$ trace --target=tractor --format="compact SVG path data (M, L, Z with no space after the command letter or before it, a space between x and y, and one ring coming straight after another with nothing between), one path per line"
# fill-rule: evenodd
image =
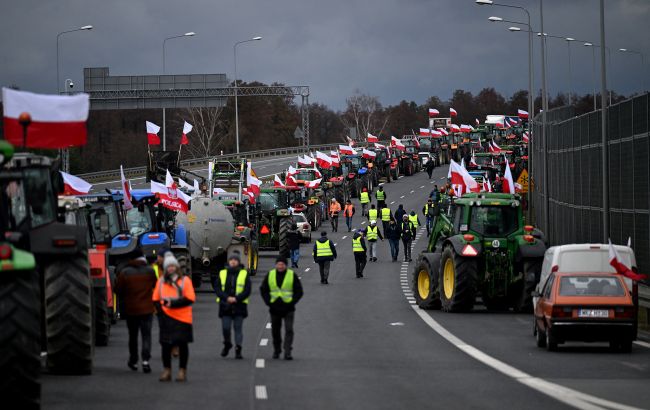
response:
M447 210L437 217L426 251L420 254L412 274L412 286L417 304L424 309L441 309L447 312L466 312L472 310L479 295L488 310L504 310L511 307L518 311L532 310L532 293L540 278L541 266L546 247L543 234L532 226L524 225L520 195L491 193L467 194L451 203Z
M368 192L372 192L375 184L374 181L374 168L368 166L367 160L360 155L345 155L341 157L341 173L348 182L348 187L351 198L358 198L363 188L367 188Z
M293 175L296 185L302 189L295 191L290 199L291 206L295 208L296 204L300 204L300 212L304 213L311 227L316 230L320 227L325 216L326 212L324 213L320 203L323 198L323 190L319 188L313 188L307 187L308 183L322 178L323 176L321 172L313 168L297 168L297 173Z
M289 249L288 234L293 224L290 211L289 190L292 188L283 187L263 188L258 199L259 204L260 214L257 235L260 250L268 250L279 251L280 255L289 256Z
M370 148L370 150L375 152L376 155L373 161L373 164L375 169L376 181L376 185L377 185L382 178L385 182L391 182L392 177L391 172L392 159L388 148Z

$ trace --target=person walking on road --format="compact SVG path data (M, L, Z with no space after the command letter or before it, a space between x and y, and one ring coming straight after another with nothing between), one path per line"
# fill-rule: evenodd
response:
M433 200L434 204L436 204L437 205L440 200L440 191L437 185L438 184L436 184L431 192L429 197Z
M336 246L327 237L327 233L322 230L321 237L315 242L312 254L314 258L314 262L318 264L321 280L321 284L328 284L329 271L331 262L337 258Z
M292 268L298 268L298 265L300 257L300 245L302 241L302 234L298 230L298 226L294 223L291 228L288 234L289 249Z
M415 229L409 219L409 215L404 214L400 229L401 233L401 237L404 249L404 262L412 262L411 251L412 241L415 236Z
M377 208L381 210L382 208L386 206L386 201L387 197L386 193L383 188L383 186L379 186L378 190L375 194L377 202Z
M368 192L366 187L365 186L360 194L360 201L362 208L362 217L366 217L368 208L370 201L370 196Z
M382 207L381 211L382 231L384 232L384 237L385 235L386 229L392 216L391 210L387 206L383 208Z
M377 240L380 239L383 241L383 237L376 224L376 220L371 220L370 225L367 229L366 234L369 245L370 255L370 262L377 262Z
M385 238L389 241L392 259L393 262L397 261L399 254L399 242L401 235L400 228L393 217L391 219L384 233Z
M331 199L331 204L329 209L329 213L331 220L332 231L337 233L338 229L338 221L339 215L341 211L341 205L339 204L335 198Z
M138 351L138 336L142 337L142 345L141 356L143 373L151 373L151 368L149 362L151 355L151 336L154 308L151 298L157 281L154 269L148 264L141 250L137 249L133 253L133 257L119 273L117 277L115 291L124 303L124 313L126 317L129 339L129 357L127 365L132 371L137 371L139 358Z
M404 215L407 213L403 206L403 204L399 204L398 208L395 212L394 217L398 224L400 224L403 218L403 214Z
M409 216L408 217L411 224L414 230L415 230L420 226L420 222L418 217L415 211L411 211ZM416 230L414 233L414 238L415 236Z
M433 171L435 166L432 158L430 158L427 162L426 167L426 171L428 175L428 178L431 179Z
M222 320L223 348L221 352L221 357L226 357L233 346L231 337L231 333L233 326L235 331L235 359L243 359L242 353L243 337L243 321L248 315L248 305L251 292L251 281L247 270L242 266L240 254L236 252L228 256L228 266L220 271L216 279L215 287L219 306L219 316Z
M179 371L175 381L182 382L186 381L187 367L189 356L189 349L188 344L193 341L192 314L192 305L196 299L192 282L190 277L182 275L178 260L170 253L165 256L163 267L165 273L158 281L153 293L153 300L158 311L159 331L159 339L162 349L162 358L164 369L159 379L163 382L171 381L171 367L172 349L175 345L179 351Z
M355 262L356 278L363 278L363 272L367 262L367 249L365 241L363 237L363 230L359 229L355 233L352 239L352 246Z
M263 300L268 307L270 312L273 343L274 350L273 355L273 359L278 359L284 347L284 356L285 360L292 360L292 350L294 335L294 328L295 306L303 296L303 288L299 278L292 270L287 268L287 262L285 258L280 257L276 259L275 269L270 270L260 286L260 292ZM285 328L284 346L282 338L282 324L283 320Z
M344 209L344 215L347 227L348 227L348 232L351 232L352 228L352 218L355 213L355 209L353 204L352 204L351 200L347 199Z
M427 237L431 235L433 228L435 220L436 212L440 213L439 212L438 206L434 203L432 198L429 198L427 202L422 209L422 212L425 217L426 221Z
M372 204L370 209L368 211L368 221L375 220L379 219L379 211L376 209L375 204Z

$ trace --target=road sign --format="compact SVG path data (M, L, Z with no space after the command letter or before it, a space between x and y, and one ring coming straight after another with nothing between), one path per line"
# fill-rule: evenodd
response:
M529 189L529 177L528 173L526 169L523 169L517 181L517 182L521 187L521 192L523 193L527 193Z
M304 138L304 132L297 126L294 132L294 138L296 139L300 139Z

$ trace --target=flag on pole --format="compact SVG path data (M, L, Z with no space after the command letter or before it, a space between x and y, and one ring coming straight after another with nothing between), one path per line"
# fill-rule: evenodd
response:
M320 177L319 179L318 179L311 181L306 181L305 184L306 187L315 189L319 187L322 180Z
M153 123L148 121L146 121L146 126L148 141L148 145L160 145L161 143L160 139L157 134L160 130L160 127Z
M530 135L528 131L527 131L523 133L522 138L523 142L528 143L529 143L530 138L529 135Z
M456 133L457 133L461 132L461 128L457 125L455 124L451 124L450 127L451 132Z
M121 186L124 194L123 199L124 209L128 211L133 208L131 192L129 183L126 179L124 174L122 165L120 165L121 179Z
M277 174L274 177L274 187L284 187L286 186L282 181Z
M452 185L454 185L461 188L456 191L461 195L464 193L475 192L479 189L478 183L474 179L467 170L457 163L452 159L449 166L448 177L451 181Z
M368 133L367 136L367 142L370 143L375 143L379 141L378 137L370 133Z
M376 155L376 153L365 148L363 148L362 153L363 158L365 158L371 160L375 159Z
M353 155L354 153L352 146L348 145L339 145L339 150L342 154L347 155Z
M354 147L355 145L355 141L353 140L348 136L346 136L347 142L348 140L348 144L350 147Z
M340 165L340 158L338 152L334 151L330 151L330 155L331 161L333 167L339 167Z
M446 129L442 128L438 128L438 130L442 135L447 136L449 135L449 133Z
M507 193L514 194L516 191L515 185L507 158L506 159L506 163L504 175L502 183L502 191L503 193Z
M529 117L529 113L526 111L519 109L518 110L518 117L524 119L528 119Z
M439 111L437 109L433 108L429 108L428 110L428 114L430 118L431 118L435 117L439 115Z
M252 162L248 160L247 167L247 186L249 191L253 193L257 197L260 193L260 188L262 181L257 178L252 168Z
M419 135L423 137L430 137L431 135L431 130L427 128L420 128L419 131Z
M480 122L478 118L475 118L475 122L476 126L479 126L480 124Z
M385 149L386 147L387 146L377 143L374 144L375 148L380 149Z
M623 263L614 245L612 245L611 240L608 239L609 245L609 262L611 266L615 269L617 274L622 275L626 277L635 281L645 280L648 276L644 274L639 274L633 271Z
M63 178L64 184L64 195L82 195L87 194L90 190L93 185L80 178L64 172L60 171Z
M297 170L292 166L290 165L287 171L287 175L293 175L297 174Z
M471 132L473 128L469 125L465 124L461 124L460 129L461 132Z
M494 148L494 152L501 152L501 149L493 139L492 141L491 141Z
M457 117L457 111L453 108L450 107L450 116L453 117Z
M183 132L180 145L185 145L189 144L189 141L187 135L188 134L192 131L193 127L192 125L185 121L184 123Z
M399 150L403 151L405 150L405 146L404 145L400 140L393 136L391 136L391 147L393 147Z
M311 158L310 158L306 156L298 156L298 166L301 167L307 167L311 166L312 162Z
M3 113L4 135L7 141L17 146L23 146L24 132L23 128L18 119L23 112L31 115L31 122L27 130L26 146L32 148L57 149L85 145L87 138L86 122L88 117L89 107L89 95L84 93L70 96L48 95L38 94L6 88L2 88Z
M319 151L316 151L316 159L318 166L324 169L328 169L331 168L332 164L332 160L330 156L326 154Z

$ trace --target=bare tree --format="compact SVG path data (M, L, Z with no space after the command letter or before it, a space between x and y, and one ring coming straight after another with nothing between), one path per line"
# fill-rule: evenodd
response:
M186 108L185 113L188 118L188 122L194 126L192 133L188 136L189 142L186 148L190 155L194 158L202 158L211 156L217 154L217 149L223 145L226 136L222 129L222 123L221 116L223 112L223 107L202 107L200 108Z
M357 131L357 138L364 141L368 133L381 134L388 122L388 116L384 114L383 109L378 97L361 93L359 90L355 90L354 94L346 99L347 108L341 117L342 123L348 128L355 127Z

